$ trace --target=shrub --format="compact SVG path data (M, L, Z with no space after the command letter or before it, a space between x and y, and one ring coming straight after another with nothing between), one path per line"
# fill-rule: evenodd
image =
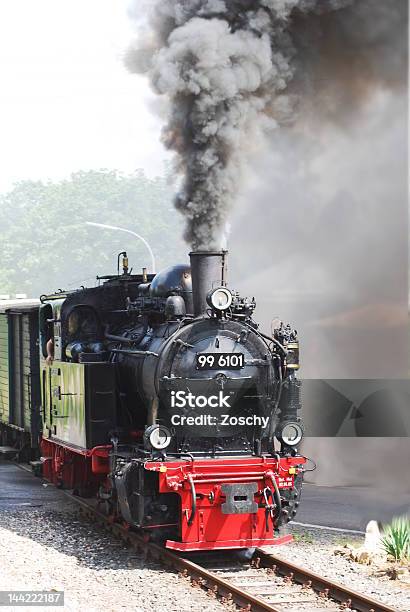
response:
M410 517L398 517L393 519L390 525L385 526L382 534L381 543L384 549L389 556L393 557L396 561L400 561L410 559Z

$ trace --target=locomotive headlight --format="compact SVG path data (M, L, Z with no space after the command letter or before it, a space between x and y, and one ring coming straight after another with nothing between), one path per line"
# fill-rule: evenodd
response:
M220 311L227 310L231 306L232 302L232 294L229 290L224 287L220 287L210 292L207 296L207 303L214 309Z
M163 450L167 448L171 442L172 438L170 431L164 426L156 424L157 425L152 425L147 428L144 433L144 444L146 448L150 449L159 450Z
M303 430L300 424L295 422L288 422L283 424L276 433L276 436L285 444L289 446L294 446L300 443L303 437Z

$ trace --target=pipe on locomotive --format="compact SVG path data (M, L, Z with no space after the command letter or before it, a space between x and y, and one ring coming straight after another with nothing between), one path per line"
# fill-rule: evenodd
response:
M189 254L190 258L192 283L192 288L194 315L199 316L205 313L208 307L206 299L207 295L211 289L226 286L227 280L227 256L228 252L225 249L220 251L194 251Z

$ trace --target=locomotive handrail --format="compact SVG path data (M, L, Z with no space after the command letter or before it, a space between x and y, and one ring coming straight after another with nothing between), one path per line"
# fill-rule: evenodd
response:
M245 462L239 464L235 463L236 467L247 467L252 471L240 473L250 473L255 474L260 473L256 470L252 470L252 468L267 469L263 466L269 467L271 461L275 462L276 466L283 470L278 461L277 457L262 457L261 460L253 463ZM182 469L191 465L184 462L181 462L174 466L172 465L167 465L167 471L184 471ZM305 462L300 459L306 459L303 455L296 458L292 457L287 457L290 468ZM158 471L162 464L156 460L147 461L145 465L147 469L156 470ZM225 458L225 462L216 463L212 465L212 470L223 468L227 469L227 468L232 467L229 463L230 458ZM197 470L206 468L203 464L204 459L198 458L196 460L195 467ZM208 474L206 472L199 472L195 471L194 475ZM262 473L266 474L266 470ZM224 472L225 474L230 472Z
M199 380L204 381L213 381L216 379L216 375L212 376L206 377L201 377L200 379L196 378L192 378L185 376L163 376L161 380L166 381L184 380L189 381L195 382ZM226 380L234 381L239 380L247 380L252 379L252 376L240 376L236 377L226 376Z
M111 349L111 351L109 352L116 353L121 353L134 356L146 356L151 355L149 356L159 357L159 354L151 351L132 350L126 349Z
M253 471L247 472L241 472L240 477L246 477L251 476L261 478L270 477L270 473L265 471L259 471L261 472ZM198 481L203 477L209 477L209 474L205 472L199 473L201 472L195 472L191 475ZM219 476L228 477L236 477L238 473L234 472L222 472Z
M188 519L188 525L192 525L196 512L196 491L194 482L193 478L191 474L188 474L188 480L190 485L192 498L192 503L191 514Z
M182 339L178 338L179 339L174 339L172 342L175 344L179 344L179 345L184 347L187 348L194 348L194 345L184 342Z
M119 336L107 333L104 334L104 335L106 339L116 342L119 342L127 344L131 344L136 342L136 339L131 339L133 338Z
M272 471L268 471L266 474L266 478L269 478L271 481L274 489L274 493L273 494L276 505L276 513L275 520L280 520L282 515L282 502L280 494L278 485L276 481L276 479Z
M258 330L254 328L250 325L248 323L244 322L243 324L251 331L263 339L272 343L276 345L284 357L286 357L288 353L286 349L276 338L270 337Z
M196 482L203 484L212 484L221 482L226 483L234 482L243 483L245 479L247 483L260 481L264 480L265 476L263 473L259 475L249 476L243 477L242 475L239 477L231 477L223 475L217 477L215 476L208 478L200 479L196 479Z

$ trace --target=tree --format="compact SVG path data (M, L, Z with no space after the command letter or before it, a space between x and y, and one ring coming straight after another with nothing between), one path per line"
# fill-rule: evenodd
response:
M150 267L150 260L146 249L142 243L132 236L124 233L86 226L86 220L120 226L137 232L146 238L153 248L157 262L157 270L172 264L187 261L188 248L181 239L183 222L181 218L172 205L172 190L166 178L148 179L140 169L130 176L109 170L75 172L69 179L58 182L24 181L18 183L12 191L0 197L0 221L2 239L0 246L0 293L24 292L32 297L61 288L68 289L84 284L91 286L96 276L116 272L117 253L124 250L128 252L131 266L138 272L143 266Z

